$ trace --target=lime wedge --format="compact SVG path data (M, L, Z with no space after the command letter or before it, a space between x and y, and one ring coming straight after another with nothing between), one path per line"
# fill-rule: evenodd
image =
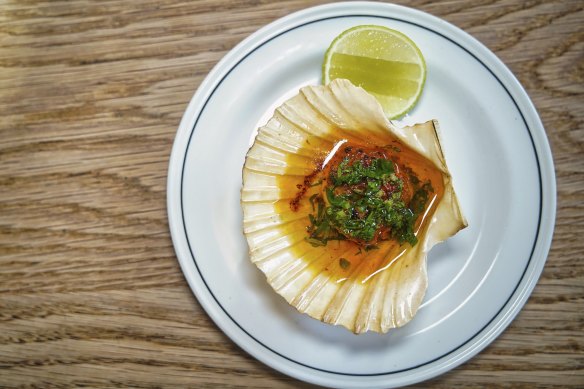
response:
M338 78L344 78L361 87L377 98L383 108L386 115L391 119L399 117L411 110L418 100L422 92L426 77L426 67L424 58L420 50L412 40L402 33L382 26L372 25L359 25L343 32L333 40L325 55L323 66L323 84L327 84L332 80Z

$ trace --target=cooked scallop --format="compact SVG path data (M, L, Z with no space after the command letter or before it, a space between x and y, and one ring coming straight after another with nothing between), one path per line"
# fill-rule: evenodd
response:
M343 326L355 333L371 331L384 333L409 322L415 315L424 297L428 283L425 258L432 247L452 236L467 225L459 205L439 141L438 124L435 120L409 127L400 128L388 121L375 98L346 80L335 80L326 86L308 86L276 109L272 118L261 128L246 157L241 196L244 232L249 248L249 258L265 275L272 288L299 311L326 323Z

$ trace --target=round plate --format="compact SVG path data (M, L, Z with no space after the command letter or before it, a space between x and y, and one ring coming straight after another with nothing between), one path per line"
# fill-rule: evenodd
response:
M523 88L497 57L469 35L438 18L405 7L375 3L340 3L307 9L279 20L259 30L227 54L206 78L189 104L177 133L170 162L168 181L168 213L173 242L183 272L196 297L213 320L233 341L259 360L288 375L320 385L338 387L389 387L415 383L434 377L466 361L494 340L518 313L534 287L543 268L550 245L555 217L555 179L551 153L541 121ZM410 123L435 119L439 120L445 155L469 227L431 251L428 260L429 287L423 304L415 318L405 326L386 334L369 333L357 336L340 327L326 325L297 312L270 288L261 272L249 261L243 232L240 202L241 176L245 155L259 126L265 123L275 108L304 85L319 84L323 56L329 44L341 31L360 24L376 24L402 31L416 42L426 58L428 72L425 90L417 106L401 122Z

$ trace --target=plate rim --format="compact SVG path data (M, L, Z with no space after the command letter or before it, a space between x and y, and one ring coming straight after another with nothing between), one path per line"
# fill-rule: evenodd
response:
M249 36L226 54L206 77L192 98L181 120L171 153L167 184L167 208L173 245L183 273L192 291L203 308L221 330L233 341L248 353L265 364L283 373L302 380L322 385L347 385L346 379L353 376L362 379L381 378L365 382L369 388L375 384L390 385L395 384L402 385L424 381L453 369L471 358L496 339L518 314L537 283L546 261L553 235L556 205L555 174L551 152L544 129L538 114L524 89L511 72L496 55L470 35L452 24L422 11L398 5L368 2L346 2L313 7L298 11L268 24ZM186 156L198 119L214 92L234 68L261 46L281 35L296 28L328 19L359 16L391 19L408 23L440 35L461 48L473 57L491 73L514 102L529 135L537 165L540 190L540 209L539 222L530 258L517 285L499 311L487 323L465 342L438 358L410 368L388 373L362 374L331 372L295 361L273 350L243 329L218 302L201 274L196 274L187 262L191 261L199 271L188 241L182 205L182 183ZM423 21L419 23L404 19L408 17L422 17ZM180 185L173 185L173 179L180 170ZM300 366L298 372L289 367L289 363ZM224 322L224 315L238 328ZM487 57L491 66L486 63L478 55ZM453 35L467 44L465 45L447 34ZM424 22L434 25L434 30L428 27ZM395 383L389 382L390 378L398 378ZM317 372L321 376L316 377L309 372ZM398 16L382 15L392 12ZM428 371L419 371L429 365ZM412 377L411 371L419 373ZM241 339L242 335L251 339ZM266 348L259 350L253 346ZM286 361L279 361L276 356Z

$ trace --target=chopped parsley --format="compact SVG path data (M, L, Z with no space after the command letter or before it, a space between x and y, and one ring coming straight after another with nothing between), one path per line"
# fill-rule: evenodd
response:
M339 264L342 269L347 269L350 265L350 261L345 258L340 258L339 260Z
M367 251L378 248L375 244L378 240L395 239L401 244L406 242L413 246L418 242L413 230L415 222L419 214L423 212L428 199L428 191L432 190L429 182L421 186L418 181L411 202L406 205L402 199L403 181L395 174L394 161L382 158L373 158L351 162L347 156L331 172L323 194L314 194L309 199L313 212L309 216L310 224L307 229L309 235L306 240L314 246L324 246L331 240L350 240L357 243Z

